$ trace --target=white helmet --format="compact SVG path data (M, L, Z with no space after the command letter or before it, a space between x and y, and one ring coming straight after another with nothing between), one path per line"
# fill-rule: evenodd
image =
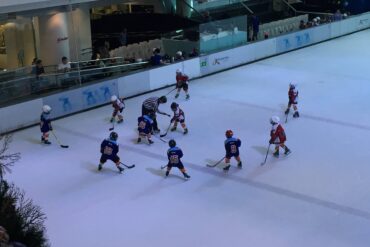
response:
M177 69L176 72L177 74L181 74L182 73L181 69Z
M111 101L113 102L117 100L118 99L116 95L112 95L114 96L111 96Z
M278 124L280 122L280 118L277 116L272 116L270 119L270 123L273 124Z
M182 52L181 51L177 51L176 54L176 55L181 56L182 56Z
M52 108L48 105L44 105L42 108L43 112L46 113L50 113L51 109Z

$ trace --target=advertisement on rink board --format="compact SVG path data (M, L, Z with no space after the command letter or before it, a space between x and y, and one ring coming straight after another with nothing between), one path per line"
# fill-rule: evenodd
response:
M43 98L43 104L49 105L52 109L53 117L59 117L68 114L83 110L100 105L104 104L109 102L112 95L118 95L117 79L99 83L94 85L73 90L53 95Z
M203 57L200 58L200 70L202 75L205 75L231 67L229 51L224 51L226 52L216 53L218 54L213 54Z
M303 47L313 43L312 34L312 30L305 30L303 31L286 35L279 37L276 38L277 42L276 44L277 46L277 53L281 53Z

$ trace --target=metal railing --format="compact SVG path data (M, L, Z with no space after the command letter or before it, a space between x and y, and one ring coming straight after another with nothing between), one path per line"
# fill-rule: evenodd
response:
M72 68L70 71L64 73L58 72L46 73L39 75L32 74L29 72L30 66L22 68L0 72L0 105L4 106L17 101L38 97L42 94L63 90L68 88L77 87L103 79L116 76L120 76L128 72L144 68L148 66L149 62L143 62L129 63L117 62L117 58L110 58L107 59L84 61L70 63ZM57 66L46 66L50 68L54 68ZM21 74L15 73L22 70ZM7 77L3 76L7 72Z
M290 3L285 0L282 0L283 3L290 9L294 12L294 16L302 15L303 14L307 14L311 17L315 18L316 17L320 17L320 19L322 19L321 23L325 22L329 22L334 20L333 19L334 14L332 13L317 12L307 11L300 11L293 7Z

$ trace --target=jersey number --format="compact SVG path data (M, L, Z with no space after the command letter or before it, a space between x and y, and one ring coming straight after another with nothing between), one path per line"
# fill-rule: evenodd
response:
M145 129L146 125L147 124L143 121L142 120L139 124L139 128L144 129Z
M179 163L179 160L178 155L171 155L170 158L170 162L171 164L175 164Z
M111 155L113 151L113 149L111 147L107 146L104 148L104 154L107 155Z
M231 145L230 147L231 153L237 153L237 149L236 145Z

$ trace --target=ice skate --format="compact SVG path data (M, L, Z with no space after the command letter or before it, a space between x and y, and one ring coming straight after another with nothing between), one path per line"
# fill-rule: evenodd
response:
M237 167L241 169L242 167L242 162L240 161L237 166Z
M222 169L226 172L229 171L230 167L230 165L227 165L227 166Z

